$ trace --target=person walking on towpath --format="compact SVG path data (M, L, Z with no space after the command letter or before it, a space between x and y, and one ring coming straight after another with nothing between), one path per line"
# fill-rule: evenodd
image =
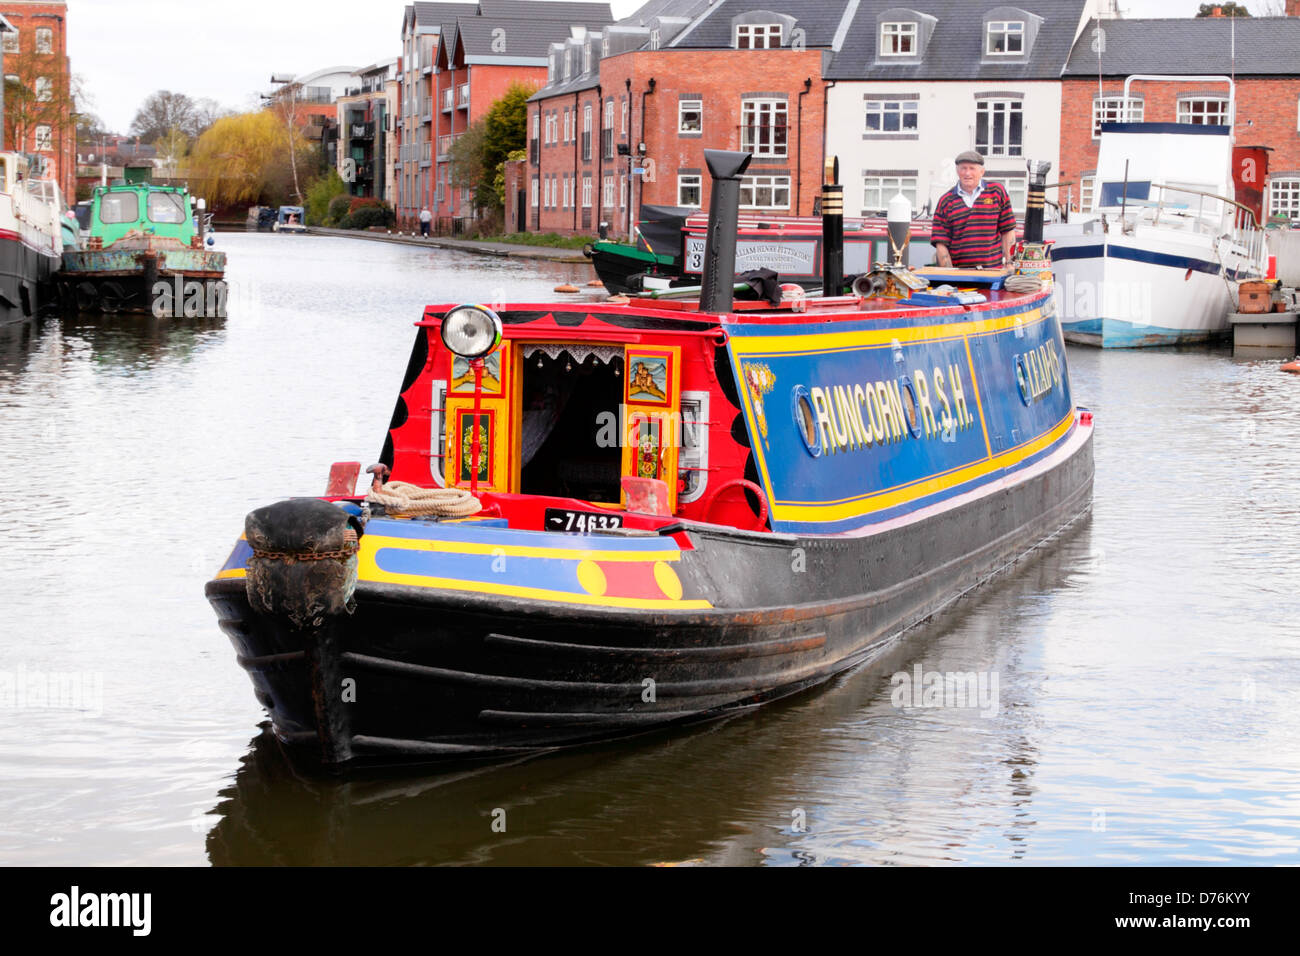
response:
M422 237L428 237L430 232L430 225L432 216L429 209L426 207L421 209L419 216L421 233Z
M931 243L936 249L937 264L942 267L998 269L1011 260L1016 239L1016 221L1007 192L1000 183L983 183L984 159L980 153L969 149L956 157L957 184L939 198L933 217Z

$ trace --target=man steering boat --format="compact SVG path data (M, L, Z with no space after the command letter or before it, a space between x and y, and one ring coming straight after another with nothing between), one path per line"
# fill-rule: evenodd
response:
M967 150L956 156L957 184L939 198L933 217L931 243L935 247L937 266L979 269L998 269L1011 260L1016 240L1016 221L1009 197L1004 187L996 182L984 182L984 157L975 150Z

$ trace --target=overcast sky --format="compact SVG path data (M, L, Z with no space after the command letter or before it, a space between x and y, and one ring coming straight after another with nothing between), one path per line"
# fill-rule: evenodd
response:
M209 97L231 108L242 109L256 105L255 93L268 88L271 72L302 73L333 65L361 66L399 55L403 1L395 0L230 0L203 3L150 0L69 0L68 45L73 71L84 79L93 109L110 129L126 132L139 105L153 90L168 89L195 97ZM1190 16L1198 9L1199 0L1120 0L1121 9L1130 17ZM627 16L639 6L642 0L612 0L614 16ZM1262 0L1244 0L1248 10L1259 6Z

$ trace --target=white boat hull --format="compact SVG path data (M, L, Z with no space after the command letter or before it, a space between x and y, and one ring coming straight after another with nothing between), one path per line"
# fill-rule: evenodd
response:
M1226 336L1231 330L1226 318L1233 307L1232 282L1260 274L1250 264L1244 247L1206 234L1139 226L1134 234L1120 234L1116 225L1106 234L1097 223L1087 223L1094 229L1083 233L1078 226L1047 227L1046 239L1055 239L1051 254L1056 281L1057 304L1066 341L1108 348L1131 348L1208 342Z

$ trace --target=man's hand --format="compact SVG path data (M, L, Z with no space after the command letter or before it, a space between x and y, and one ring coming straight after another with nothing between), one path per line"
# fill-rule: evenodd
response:
M935 246L937 265L941 267L948 268L952 268L952 263L947 244L936 244Z
M1010 264L1013 258L1015 243L1016 245L1016 234L1014 229L1003 234L1003 259L1006 264Z

